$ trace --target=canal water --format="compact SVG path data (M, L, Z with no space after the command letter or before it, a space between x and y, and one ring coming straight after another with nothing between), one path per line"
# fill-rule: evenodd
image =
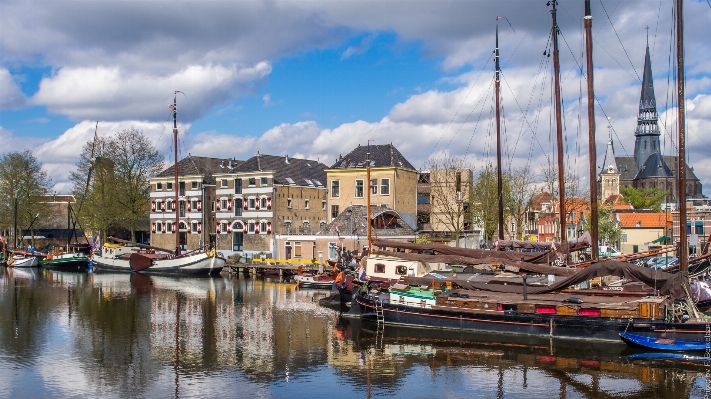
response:
M0 267L0 398L80 397L123 398L182 398L207 397L270 398L703 398L707 393L707 368L701 360L652 358L619 344L565 341L406 328L384 327L340 317L338 312L317 305L327 291L297 289L292 282L228 275L210 278L149 277L141 274L81 274Z

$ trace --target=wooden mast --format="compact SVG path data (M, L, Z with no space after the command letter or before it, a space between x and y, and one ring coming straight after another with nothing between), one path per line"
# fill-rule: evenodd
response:
M598 209L597 178L596 157L596 144L595 140L596 132L594 105L593 62L592 54L593 50L592 27L592 20L590 0L585 0L585 15L584 19L586 47L587 90L588 120L589 129L588 133L589 145L589 170L590 188L591 224L590 228L592 249L591 247L591 258L592 262L599 262L598 238L599 236L598 227L599 218Z
M178 176L179 172L178 167L178 139L177 116L177 90L174 93L174 101L171 107L173 111L173 119L174 125L173 129L174 145L174 157L175 161L174 166L174 179L175 201L175 233L176 243L175 252L176 256L180 256L179 211L179 187Z
M373 252L372 246L371 223L371 215L370 204L371 188L370 184L371 180L370 167L370 153L369 144L370 140L368 140L367 156L366 163L367 197L366 213L367 227L368 253L369 255Z
M503 201L502 163L501 156L501 132L500 109L500 76L499 53L498 30L498 20L502 17L497 17L496 30L495 66L495 79L496 123L497 145L497 178L498 200L498 236L499 240L504 240L504 235Z
M676 0L677 71L678 79L677 85L678 107L678 141L679 148L678 161L679 181L678 186L680 242L679 251L680 271L682 275L682 284L687 293L689 288L688 269L688 253L686 223L687 217L686 196L687 198L686 183L685 140L685 118L684 69L683 26L683 0Z
M561 101L560 84L560 72L558 42L558 29L556 17L557 8L556 10L557 1L553 0L548 3L552 5L551 15L552 13L552 31L553 51L555 103L556 119L557 155L558 169L559 191L559 205L560 235L561 249L567 257L566 217L565 192L564 169L564 151L562 131Z

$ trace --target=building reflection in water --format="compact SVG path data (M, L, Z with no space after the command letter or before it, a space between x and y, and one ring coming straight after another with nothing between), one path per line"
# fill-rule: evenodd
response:
M620 344L595 344L493 335L474 335L448 331L386 327L340 318L336 312L317 306L323 291L296 289L291 283L229 276L196 279L124 274L75 274L36 270L24 271L0 268L0 396L23 397L79 395L111 397L162 396L186 397L214 395L269 397L316 397L320 396L367 397L437 396L442 397L500 397L671 398L704 397L706 380L704 364L697 361L632 360L629 356L636 354Z

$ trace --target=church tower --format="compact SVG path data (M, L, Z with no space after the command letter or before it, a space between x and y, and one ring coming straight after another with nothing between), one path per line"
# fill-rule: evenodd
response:
M603 202L613 195L620 195L620 172L616 163L616 158L614 152L613 143L611 137L609 138L607 148L600 175L600 198Z
M661 153L660 146L660 132L658 124L658 117L655 98L649 48L647 43L641 93L638 116L638 121L635 133L634 157L637 168L641 169L651 155L655 153Z

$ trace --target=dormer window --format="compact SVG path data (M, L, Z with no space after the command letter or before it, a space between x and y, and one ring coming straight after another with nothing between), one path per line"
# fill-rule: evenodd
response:
M198 189L198 183L197 181L193 181L191 184L191 189L195 190Z
M162 191L162 183L156 183L156 190L158 191Z
M256 186L256 178L249 178L249 186Z
M228 186L228 180L226 179L221 179L221 187L223 188L227 188Z
M168 182L167 184L166 182L166 190L171 191L172 191L173 187L173 183L172 182Z

